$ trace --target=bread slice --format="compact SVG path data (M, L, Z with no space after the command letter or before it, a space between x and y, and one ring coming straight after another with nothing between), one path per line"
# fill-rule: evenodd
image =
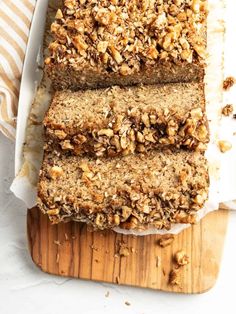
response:
M55 21L52 25L51 30L55 40L49 45L50 56L45 59L46 70L52 80L55 90L68 89L78 90L79 89L105 87L116 85L124 86L142 83L147 84L174 82L202 81L204 76L204 66L206 42L206 1L148 1L144 0L140 1L134 0L127 1L109 0L100 1L92 0L81 1L77 0L64 0L63 10L58 10Z
M209 180L207 162L204 156L200 152L174 151L167 150L163 151L153 151L148 154L138 154L121 157L97 159L67 155L59 152L45 152L38 188L38 207L55 223L71 220L85 222L98 229L112 228L116 226L129 229L144 228L151 225L159 229L169 229L172 223L194 223L197 210L202 208L208 196Z
M46 128L46 136L50 147L52 143L58 143L63 150L72 152L78 155L85 153L98 156L106 156L127 155L136 151L143 152L156 148L170 146L187 148L193 150L204 150L209 139L207 119L205 113L204 85L199 83L181 83L177 84L155 85L126 88L114 87L106 89L80 91L76 92L65 91L56 93L44 120L44 124Z

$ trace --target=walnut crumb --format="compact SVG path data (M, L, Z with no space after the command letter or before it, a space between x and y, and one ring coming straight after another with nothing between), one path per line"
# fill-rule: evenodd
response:
M170 271L169 278L169 284L173 286L177 286L181 287L181 275L180 268L175 268Z
M222 110L222 114L225 116L230 116L233 112L233 105L227 104L229 105L224 106Z
M125 305L130 306L132 304L130 302L126 301L125 300Z
M223 88L226 92L227 91L236 83L236 79L234 77L230 76L231 77L227 77L224 81L223 84Z
M54 240L54 244L58 245L59 247L61 244L62 243L58 240Z
M189 256L182 250L179 251L175 253L177 254L174 255L174 259L179 266L183 266L188 264L189 262Z
M219 141L218 144L219 148L222 153L226 153L227 151L231 150L232 146L232 145L229 141L223 140Z
M160 246L164 248L165 247L169 246L174 240L174 236L171 234L166 234L168 235L164 235L159 239L158 244Z
M108 290L105 295L105 297L109 297L110 293Z

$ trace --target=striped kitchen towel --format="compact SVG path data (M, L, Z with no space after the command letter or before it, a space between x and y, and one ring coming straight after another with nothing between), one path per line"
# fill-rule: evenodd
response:
M22 70L31 22L36 0L0 0L0 130L7 136L12 139L15 139L16 118L20 84Z

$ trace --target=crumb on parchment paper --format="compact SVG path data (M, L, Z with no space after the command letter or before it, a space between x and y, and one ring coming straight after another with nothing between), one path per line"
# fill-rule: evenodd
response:
M219 148L222 153L226 153L228 151L232 149L232 144L228 141L224 140L220 140L218 143Z
M230 90L231 87L236 83L236 79L234 77L230 76L226 78L223 82L223 89L226 91Z
M225 116L230 116L233 112L233 105L231 104L229 104L225 106L222 108L222 114Z

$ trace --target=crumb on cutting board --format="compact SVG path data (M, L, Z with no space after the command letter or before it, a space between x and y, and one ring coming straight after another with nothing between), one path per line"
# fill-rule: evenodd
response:
M170 245L174 240L174 235L170 234L165 234L167 235L163 235L158 241L158 245L164 248Z
M181 269L179 268L175 268L171 270L169 276L169 284L173 286L179 286L181 289L181 280L182 282L181 273Z
M178 264L176 265L182 266L187 265L189 262L189 257L184 250L180 250L176 252L174 256L174 261Z

